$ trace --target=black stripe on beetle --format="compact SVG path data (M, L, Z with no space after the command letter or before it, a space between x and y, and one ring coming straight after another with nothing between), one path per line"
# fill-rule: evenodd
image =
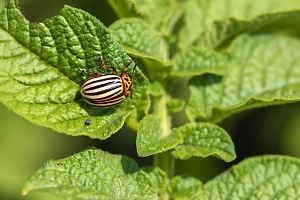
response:
M80 70L91 77L82 85L81 89L81 93L85 101L90 105L94 107L109 107L114 106L120 103L130 95L133 83L133 75L136 67L136 63L131 74L128 74L127 70L131 62L128 63L123 69L120 75L117 75L117 72L115 68L107 64L102 63L102 60L99 58L98 60L101 67L106 68L113 68L112 74L104 74L99 73L95 74L91 72L87 72L84 70Z

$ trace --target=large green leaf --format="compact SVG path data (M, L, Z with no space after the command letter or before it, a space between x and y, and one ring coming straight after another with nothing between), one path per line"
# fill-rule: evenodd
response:
M139 16L145 19L148 23L150 25L164 35L169 36L175 24L179 18L182 14L182 2L179 0L171 0L167 1L155 0L134 0L128 1L112 0L108 0L108 1L117 14L121 17L134 17Z
M299 86L300 68L299 60L300 56L300 40L278 35L257 35L251 36L243 35L235 40L228 51L228 56L229 62L223 77L208 74L194 77L189 81L189 87L191 91L191 95L186 110L188 116L191 121L208 121L217 122L234 113L251 108L252 108L298 101L300 98Z
M119 73L131 59L117 42L113 40L107 30L96 18L81 10L66 6L61 10L60 14L42 23L35 24L27 22L18 7L17 1L6 1L6 7L0 15L0 49L1 53L0 64L0 102L4 104L18 114L36 124L49 127L59 132L63 132L72 135L87 135L93 138L106 139L122 127L126 118L131 114L130 126L136 128L138 120L144 116L149 107L148 82L139 69L135 73L132 99L129 98L116 107L100 109L92 108L84 102L79 94L79 89L85 78L78 72L78 68L83 68L93 71L100 70L96 60L99 54L104 62L116 67ZM85 125L86 118L93 121L89 127ZM134 67L132 63L129 72ZM112 73L109 71L101 71L105 73Z
M182 135L184 139L183 143L175 147L174 151L171 153L174 157L182 159L187 159L193 156L206 157L212 155L224 160L224 161L229 162L235 159L236 157L234 145L229 135L220 127L216 125L208 123L190 123L182 126L172 131L174 135Z
M226 200L263 199L268 199L272 200L279 199L299 199L300 183L300 160L285 156L261 156L247 159L210 181L204 185L201 195L197 195L199 199L208 200L216 199L221 200Z
M137 57L158 60L156 61L163 62L167 61L168 53L167 45L160 34L154 30L147 22L139 18L124 18L126 19L121 19L115 22L109 27L115 39L130 53Z
M163 38L156 30L143 20L138 18L127 18L118 20L109 27L113 36L115 40L122 44L128 53L135 57L140 58L144 61L145 65L147 68L150 76L155 79L162 79L167 78L171 69L171 63L168 59L168 49L166 41Z
M200 35L197 41L196 40L197 45L209 47L214 48L221 47L227 43L233 38L239 34L250 32L252 33L259 32L267 32L279 30L292 31L299 31L300 21L300 9L295 11L290 11L268 14L260 15L250 20L228 19L222 21L218 21L214 23L212 27L207 31Z
M134 160L125 156L114 155L95 149L89 149L67 158L55 161L54 160L49 161L40 169L27 180L23 189L23 194L33 191L41 191L50 192L65 199L85 199L89 200L94 199L100 200L115 199L129 200L134 199L142 199L146 200L151 199L158 199L157 191L153 189L155 185L150 176L145 172L139 169Z
M208 0L189 0L185 8L185 25L180 33L180 39L179 46L184 49L196 42L199 45L215 48L227 42L235 36L244 32L257 32L274 30L287 29L299 30L300 19L300 15L299 11L300 7L300 2L296 0L279 1L269 0L259 1L261 0Z
M176 77L174 78L188 77L205 74L206 73L221 75L224 73L224 67L228 65L228 62L226 58L220 54L216 52L210 50L197 48L195 47L196 48L191 48L185 51L180 52L175 55L172 59L174 66L173 70L171 72L171 76Z
M154 115L149 115L145 117L144 117L140 123L138 127L137 139L136 140L137 151L139 155L143 157L148 156L166 151L173 148L177 145L183 142L182 136L180 132L173 132L170 134L166 136L164 136L163 129L161 123L161 119Z

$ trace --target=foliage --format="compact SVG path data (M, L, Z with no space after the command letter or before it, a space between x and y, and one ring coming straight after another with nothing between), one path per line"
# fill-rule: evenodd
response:
M120 155L114 155L95 148L88 149L64 159L49 161L28 179L23 189L23 194L36 190L46 191L68 199L248 199L278 199L285 198L296 199L300 188L300 160L286 156L261 156L248 159L231 168L209 182L204 183L192 177L174 174L174 159L184 160L193 156L200 157L214 156L228 162L233 161L236 157L234 145L228 133L216 123L234 114L248 109L300 101L299 86L300 65L298 61L300 45L298 35L300 24L300 3L296 0L275 2L271 0L261 1L218 0L159 1L135 0L131 1L107 0L120 18L107 28L97 19L85 11L68 6L64 7L58 15L39 23L30 23L20 11L17 0L6 0L5 8L0 15L0 44L1 48L0 64L0 102L21 116L35 124L46 127L73 136L83 135L96 139L105 140L121 129L125 123L137 133L136 145L138 155L142 157L153 155L154 165L147 168L139 168L133 159ZM142 61L147 77L137 68L131 97L115 107L96 109L86 104L79 93L80 87L86 78L77 69L86 69L93 72L112 73L108 70L100 69L97 65L98 55L106 63L115 67L119 73L128 62L132 60L128 55ZM188 86L191 95L185 100L172 97L171 93L176 82L185 78L189 79ZM178 127L172 126L172 114L184 110L190 122ZM90 125L84 124L87 119L92 120ZM128 69L132 70L133 64Z

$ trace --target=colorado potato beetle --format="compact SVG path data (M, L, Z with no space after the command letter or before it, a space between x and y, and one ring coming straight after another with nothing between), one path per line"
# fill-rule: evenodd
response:
M120 103L130 95L133 83L133 77L136 66L136 63L131 74L128 74L127 70L132 61L128 62L128 63L123 69L120 75L117 75L117 70L113 66L106 64L102 62L101 58L98 58L99 65L104 68L112 68L112 74L103 74L99 73L87 72L81 69L80 71L86 74L90 77L82 86L80 91L82 95L84 100L90 105L94 107L109 107L114 106Z

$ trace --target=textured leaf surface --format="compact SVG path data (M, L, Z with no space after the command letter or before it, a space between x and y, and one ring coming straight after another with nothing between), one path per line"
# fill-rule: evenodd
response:
M160 120L157 116L153 115L149 115L145 117L144 117L140 123L138 127L138 131L137 136L136 143L138 155L144 157L163 152L175 147L177 145L182 142L182 137L181 133L177 132L172 133L166 137L163 137L163 133L161 125Z
M221 75L224 73L224 68L227 64L228 66L228 61L224 57L217 53L209 50L205 50L198 48L191 48L186 51L176 54L172 60L173 60L174 66L173 70L171 73L172 76L177 77L189 77L199 75L206 73Z
M299 40L278 35L261 35L251 36L243 35L235 40L228 51L230 61L225 69L226 71L223 77L207 74L199 77L197 76L192 78L189 83L191 94L186 110L188 116L191 121L208 121L217 122L234 113L251 108L286 103L300 100L299 85L300 67L299 63L300 53L300 44Z
M238 164L216 178L210 181L204 185L203 192L201 195L201 199L205 200L212 199L242 200L247 199L270 199L274 200L285 199L298 199L300 195L300 160L285 156L264 156L262 157L258 157L250 158Z
M166 42L158 32L146 22L144 20L137 18L125 18L117 21L109 27L114 37L126 50L130 54L135 57L140 58L144 61L145 65L146 66L151 77L157 79L163 79L169 76L169 72L171 71L171 63L168 59L168 48Z
M300 31L300 10L295 11L290 11L268 14L260 15L254 18L249 20L229 19L224 20L215 22L209 30L200 35L196 41L196 45L204 46L214 48L221 47L225 44L229 42L231 39L240 34L250 32L254 33L257 32L261 33L262 32L267 32L279 30L292 31Z
M176 200L185 200L194 199L194 198L198 199L202 196L199 193L201 192L202 184L198 179L191 177L185 177L175 176L170 182L168 188L168 192L170 193L171 199Z
M138 15L144 19L154 28L165 35L169 35L179 17L181 16L182 12L181 6L181 2L178 0L161 1L159 0L135 0L127 1L113 0L109 0L109 2L112 6L116 13L121 17L134 17Z
M147 167L142 169L147 172L152 181L155 184L156 188L157 192L158 190L158 194L160 197L163 196L166 192L167 186L169 182L169 180L166 173L162 170L159 168L158 168Z
M124 18L126 19L121 19L113 23L109 28L117 41L122 44L128 52L138 57L143 58L148 58L157 60L161 62L166 61L167 57L168 50L165 42L161 36L147 23L143 20L138 18Z
M185 25L180 34L180 39L179 46L184 49L196 42L201 45L211 47L216 47L227 41L236 35L245 32L249 32L275 30L286 28L299 30L299 11L291 11L296 9L300 10L300 2L296 0L279 1L267 0L262 1L258 0L213 0L209 1L205 0L191 0L187 2L185 9Z
M79 94L80 86L83 82L85 77L78 73L78 68L84 68L94 71L99 70L96 57L101 56L104 62L114 66L120 71L131 59L120 46L111 37L107 29L96 18L81 10L66 6L61 10L60 14L42 23L32 24L25 20L15 1L6 1L6 8L0 15L0 64L0 102L4 104L18 114L36 124L49 127L59 132L63 132L72 135L87 135L93 138L106 139L122 127L126 118L131 114L131 122L134 121L136 126L138 120L144 116L149 107L148 82L141 72L137 69L135 74L132 99L127 99L118 106L105 109L96 109L87 105ZM93 121L90 126L85 125L86 119ZM102 73L112 73L109 70Z
M171 154L177 158L183 159L187 159L193 156L206 157L210 155L213 155L227 162L233 161L236 157L233 143L229 135L220 127L216 125L208 123L190 123L173 130L174 134L179 135L183 135L184 140L183 143L175 147L175 149Z
M158 199L156 192L153 188L154 184L148 174L140 170L134 160L131 159L125 156L114 155L95 149L89 149L67 158L55 161L53 160L48 162L32 176L27 181L23 189L23 194L26 194L31 191L46 191L66 199L129 199Z

